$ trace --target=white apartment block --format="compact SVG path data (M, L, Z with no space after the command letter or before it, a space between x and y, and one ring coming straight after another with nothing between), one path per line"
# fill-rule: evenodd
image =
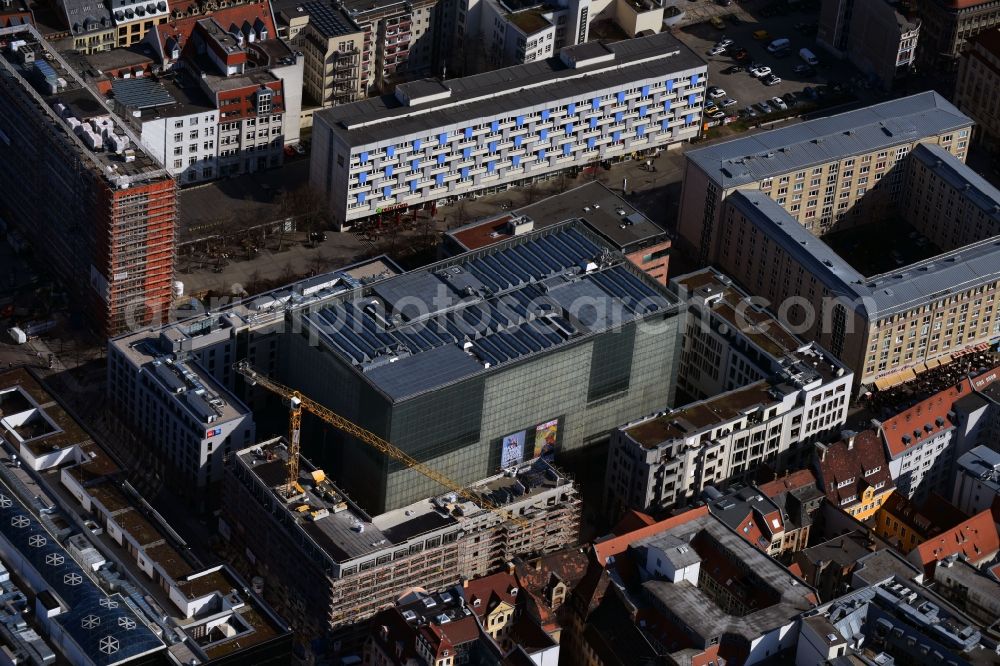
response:
M732 285L727 277L709 268L673 280L672 287L689 301L677 389L704 399L621 426L612 434L606 477L606 506L612 516L628 508L657 513L696 497L708 485L718 486L746 476L765 464L779 469L810 452L812 443L839 431L846 418L853 373L815 343L805 343L787 331L766 311L744 304L748 295Z
M314 121L311 182L326 195L334 222L342 229L384 213L460 198L479 192L497 191L595 161L654 151L698 136L705 86L706 66L703 60L667 33L608 45L589 43L561 50L561 66L550 60L505 69L489 74L444 81L427 79L397 86L395 94L317 112Z

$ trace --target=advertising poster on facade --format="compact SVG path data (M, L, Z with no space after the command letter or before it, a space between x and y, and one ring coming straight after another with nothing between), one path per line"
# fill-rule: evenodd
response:
M548 456L554 455L557 446L558 428L558 418L538 425L535 429L535 433L533 457Z
M521 431L504 437L502 441L500 467L507 468L516 465L523 461L526 436L526 431Z

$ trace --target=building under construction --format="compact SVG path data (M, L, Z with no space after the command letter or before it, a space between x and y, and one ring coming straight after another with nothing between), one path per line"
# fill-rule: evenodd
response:
M297 491L285 497L288 448L281 438L240 450L226 469L220 532L229 543L234 560L247 574L263 576L265 596L280 608L300 638L330 637L340 642L339 649L348 649L365 620L415 586L435 591L492 571L515 557L549 552L576 542L580 523L580 496L572 481L543 459L531 460L468 487L482 502L478 504L447 493L372 517L307 461L301 458ZM482 508L488 504L502 507L503 513Z
M22 25L0 29L0 189L5 193L0 205L0 216L28 239L35 250L78 296L95 328L108 335L151 323L167 310L171 299L176 215L176 183L159 163L143 151L138 139L123 120L111 112L31 25Z

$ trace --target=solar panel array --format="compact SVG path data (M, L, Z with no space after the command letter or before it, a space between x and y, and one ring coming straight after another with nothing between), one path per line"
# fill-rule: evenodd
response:
M421 354L446 345L467 346L483 362L496 366L546 351L581 335L599 332L611 326L669 307L669 302L657 289L631 272L621 260L601 262L604 249L572 226L485 254L470 255L459 264L421 275L410 273L375 286L374 292L384 294L385 315L370 308L373 297L335 303L307 316L323 340L346 360L366 371L385 365L388 359ZM428 302L433 293L426 281L432 274L448 292L437 312L432 308L417 318L392 307L405 300L404 295L390 284L396 281L414 286ZM607 308L621 312L615 317L571 316L573 296L581 291L607 300ZM587 273L580 268L593 261L602 267ZM377 372L381 383L387 370Z
M160 83L147 78L137 78L123 79L115 78L112 82L112 89L115 99L120 103L128 108L143 109L172 105L177 101Z
M119 594L108 596L92 581L79 565L43 527L6 486L0 484L0 533L38 573L55 595L70 607L67 611L52 618L72 640L92 663L102 666L117 664L164 647L162 642L132 611Z
M328 4L319 2L304 3L303 7L308 15L310 23L316 27L324 37L331 37L359 32L359 29L353 26L341 10L336 9Z

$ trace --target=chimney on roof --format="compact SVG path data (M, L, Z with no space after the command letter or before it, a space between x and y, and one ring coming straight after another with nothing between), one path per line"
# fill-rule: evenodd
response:
M507 573L510 575L514 575L515 571L515 566L513 561L508 561L506 564L507 569Z
M849 451L853 450L855 438L856 436L855 434L851 434L847 439L847 447Z
M467 588L468 586L468 579L463 577L462 580L462 585L463 589Z
M820 463L824 462L829 447L827 445L817 441L816 445L816 450Z
M535 560L533 564L535 571L540 571L542 567L542 562L540 557L536 559Z

